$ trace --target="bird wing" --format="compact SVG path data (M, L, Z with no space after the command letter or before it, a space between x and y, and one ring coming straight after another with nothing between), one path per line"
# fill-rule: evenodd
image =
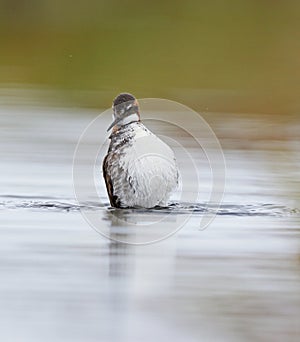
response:
M109 154L107 154L104 159L103 162L102 166L103 170L103 175L105 182L111 206L114 207L120 207L120 202L117 196L115 195L114 194L113 185L109 170Z

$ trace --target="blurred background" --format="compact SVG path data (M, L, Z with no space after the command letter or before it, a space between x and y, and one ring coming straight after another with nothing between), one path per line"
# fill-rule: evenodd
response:
M12 94L59 104L69 104L84 107L109 107L114 96L121 91L133 92L137 97L161 97L179 101L202 111L225 111L285 114L300 111L300 3L296 0L216 0L212 1L178 0L154 1L137 0L121 1L81 0L77 1L39 0L20 1L16 0L0 0L0 35L1 43L0 66L0 86L2 94Z

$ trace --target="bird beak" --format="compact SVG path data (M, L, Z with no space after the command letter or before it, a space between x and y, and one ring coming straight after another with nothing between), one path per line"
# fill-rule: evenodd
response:
M108 126L107 132L111 130L115 125L123 119L122 117L119 117L115 119L109 127Z
M109 131L122 120L127 117L134 113L135 112L131 111L135 109L133 105L134 104L129 104L126 109L125 116L124 114L119 117L116 118L112 123L107 130L107 132Z

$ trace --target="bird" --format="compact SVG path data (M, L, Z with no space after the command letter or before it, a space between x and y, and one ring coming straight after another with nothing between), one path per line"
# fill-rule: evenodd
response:
M106 155L103 160L102 169L108 195L111 206L115 208L144 208L148 209L158 207L166 206L171 194L178 186L179 172L173 150L164 142L147 128L140 120L140 107L138 101L132 94L126 93L120 93L113 101L112 107L113 113L113 121L106 131L113 130L109 137L110 141L109 147Z

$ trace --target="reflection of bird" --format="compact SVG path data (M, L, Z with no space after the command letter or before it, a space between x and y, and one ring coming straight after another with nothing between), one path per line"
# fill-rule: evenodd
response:
M178 171L174 155L172 149L144 126L140 121L140 117L139 104L133 95L124 93L117 96L113 102L113 122L108 129L114 128L110 136L111 142L106 156L103 162L103 173L111 205L118 208L131 207L137 207L150 208L165 205L171 193L176 187L178 183Z

